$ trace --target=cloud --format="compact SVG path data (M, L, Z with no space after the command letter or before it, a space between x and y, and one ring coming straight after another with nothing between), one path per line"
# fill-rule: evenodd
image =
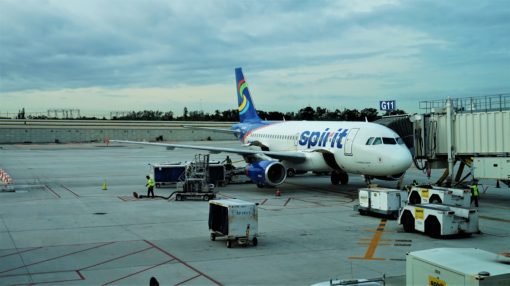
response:
M17 110L23 106L32 109L66 105L85 109L94 108L83 99L93 97L105 109L116 109L120 105L127 109L150 108L134 94L152 95L148 102L154 102L154 107L170 105L180 109L184 105L199 106L201 101L205 109L232 109L235 95L233 68L243 66L258 107L268 110L275 109L296 110L305 105L338 105L355 107L377 103L379 99L392 98L407 102L406 109L416 108L421 99L503 92L510 90L510 39L508 35L510 8L505 1L465 1L462 6L455 2L433 1L242 1L151 1L117 0L21 1L0 1L0 109Z

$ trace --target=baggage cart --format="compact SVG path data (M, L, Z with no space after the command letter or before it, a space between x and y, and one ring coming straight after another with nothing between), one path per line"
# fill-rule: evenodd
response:
M474 248L437 248L411 252L406 255L406 285L458 285L481 286L487 285L496 286L510 285L510 264L506 264L503 256L497 254Z
M159 188L167 186L174 185L178 182L183 180L187 164L182 164L180 162L176 163L170 163L154 164L150 164L152 175L154 179L156 188Z
M246 246L250 244L254 246L258 245L258 211L257 204L236 199L223 199L221 200L213 200L209 201L209 218L208 222L210 233L210 238L213 242L219 237L226 237L226 246L230 249L235 241L242 246Z
M399 209L405 205L407 197L407 192L403 190L384 188L377 187L373 188L359 188L359 205L355 206L355 210L356 208L362 216L368 213L373 213L385 215L392 217L395 219L398 218L399 213Z

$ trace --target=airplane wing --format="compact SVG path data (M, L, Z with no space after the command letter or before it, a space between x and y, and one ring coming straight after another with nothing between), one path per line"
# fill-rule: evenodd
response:
M180 127L188 129L205 130L222 133L234 134L240 134L240 131L238 130L225 129L208 127L199 127L188 125L183 125Z
M301 152L289 151L279 151L281 152L268 151L256 150L233 148L216 147L206 146L190 145L174 144L166 143L146 142L138 141L116 140L110 140L109 142L132 144L147 145L158 146L165 147L170 150L177 148L201 150L207 151L214 154L223 153L221 152L228 153L238 154L243 156L250 155L265 155L270 157L276 159L284 160L293 162L298 163L305 161L305 154Z

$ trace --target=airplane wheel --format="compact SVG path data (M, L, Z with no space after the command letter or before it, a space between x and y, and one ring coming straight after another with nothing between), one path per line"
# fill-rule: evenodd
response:
M177 194L175 200L177 201L181 201L182 199L181 195L179 194Z
M415 228L415 222L414 218L410 212L406 210L404 214L402 215L401 222L403 226L405 232L414 232Z
M342 174L341 172L339 177L340 179L340 183L343 185L347 184L349 180L348 174L344 172Z
M331 174L331 183L334 185L338 185L340 182L340 177L338 173L334 171Z

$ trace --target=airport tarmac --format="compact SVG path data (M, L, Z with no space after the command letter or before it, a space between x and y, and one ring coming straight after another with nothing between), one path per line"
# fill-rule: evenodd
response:
M149 285L149 278L155 276L162 285L307 285L331 279L376 278L386 274L388 286L405 284L405 257L407 252L440 247L474 247L496 253L510 251L510 191L507 186L495 187L495 181L481 181L480 226L482 233L460 238L434 239L419 233L405 233L395 220L360 215L352 209L357 203L357 189L365 185L360 175L351 175L349 186L332 186L328 176L303 175L290 178L280 186L281 196L275 197L275 189L267 188L261 189L252 184L239 184L218 188L220 197L235 198L259 203L259 244L255 247L239 247L227 248L224 240L211 241L208 228L208 203L203 201L178 201L159 199L133 199L132 192L145 193L145 176L149 170L149 163L193 160L194 151L179 149L170 152L164 148L146 146L106 145L96 144L0 145L0 165L15 181L16 192L0 192L0 285ZM426 183L426 175L413 167L407 172L404 183L410 183L413 179ZM239 147L238 142L192 142L220 146ZM394 187L396 182L376 181L381 186ZM155 190L158 195L168 195L173 189ZM440 175L440 170L433 170L431 182ZM211 158L223 160L226 154L216 154ZM231 156L234 162L242 158ZM101 188L106 181L107 191Z

